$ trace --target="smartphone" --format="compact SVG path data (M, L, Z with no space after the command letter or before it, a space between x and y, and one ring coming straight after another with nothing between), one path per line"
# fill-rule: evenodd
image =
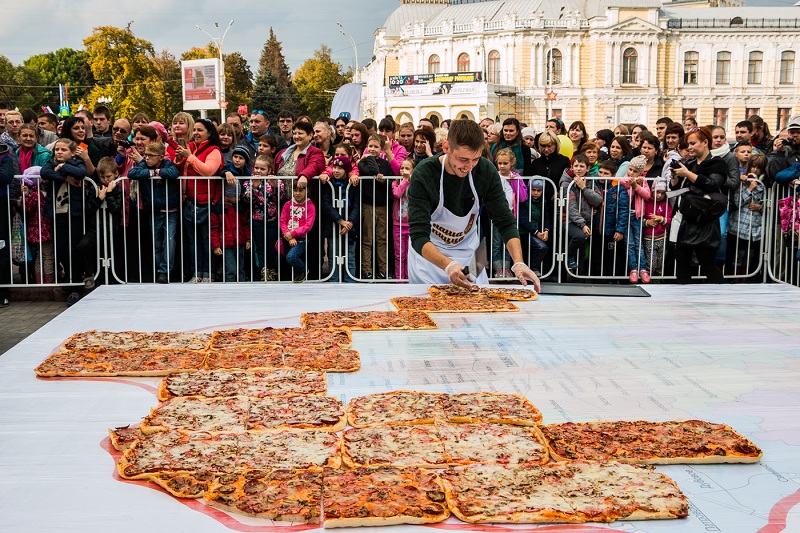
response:
M79 146L81 148L85 151L89 150L88 149L88 145L84 143L80 143Z
M181 146L181 147L186 148L186 141L184 138L180 138L175 141Z

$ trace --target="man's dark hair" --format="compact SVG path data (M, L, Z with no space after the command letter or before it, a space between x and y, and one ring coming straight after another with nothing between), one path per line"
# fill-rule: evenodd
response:
M296 121L296 117L294 113L288 110L281 110L278 114L278 119L283 118L291 118L294 123Z
M459 119L452 121L448 131L447 140L451 150L455 150L459 147L465 147L475 152L482 151L486 143L483 132L476 122L466 119Z
M434 115L431 115L429 118L434 127L434 128L438 128L440 125L438 116Z
M51 113L44 113L40 115L39 114L39 118L44 118L50 123L56 125L58 122L58 118L55 114Z
M572 159L572 164L577 163L575 162L580 162L589 167L591 166L588 157L584 154L582 153L578 153L580 154L575 154Z
M672 124L674 121L670 118L665 116L660 118L656 121L656 124L663 124L661 123L668 125Z
M368 131L373 130L377 130L377 123L374 119L370 118L365 118L361 123L366 127Z
M31 109L24 109L20 112L22 116L23 123L33 123L35 124L38 118L36 112Z
M738 128L745 128L749 131L748 132L752 133L753 129L753 124L751 121L747 120L743 120L743 121L738 122L735 127Z
M602 160L599 165L599 169L604 169L610 171L611 175L615 175L619 167L614 161L610 159Z
M93 111L93 115L104 115L110 122L111 118L111 113L109 109L109 108L103 105L99 105L95 107Z
M242 117L236 112L231 112L226 115L226 122L228 118L235 118L239 119L240 122L243 123Z

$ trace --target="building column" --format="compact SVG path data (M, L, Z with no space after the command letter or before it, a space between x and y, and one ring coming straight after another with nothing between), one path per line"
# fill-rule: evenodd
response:
M605 85L609 86L613 85L613 44L610 42L606 42L606 58L605 65L606 63L605 74Z

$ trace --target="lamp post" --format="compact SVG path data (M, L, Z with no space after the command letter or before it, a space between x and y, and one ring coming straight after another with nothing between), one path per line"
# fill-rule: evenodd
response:
M347 38L351 45L352 46L355 60L354 82L359 82L359 70L358 53L356 44L352 36L345 30L343 26L340 22L336 22L336 23L340 30L340 33Z
M212 35L204 30L198 25L196 25L197 29L206 34L215 44L218 50L219 62L219 75L220 79L219 102L221 113L221 120L224 121L224 111L227 106L226 98L225 83L226 81L225 76L223 54L222 46L223 46L224 39L235 20L231 20L222 35L220 37L219 22L213 22L217 30L217 37L212 36ZM205 119L205 114L204 110L201 113Z

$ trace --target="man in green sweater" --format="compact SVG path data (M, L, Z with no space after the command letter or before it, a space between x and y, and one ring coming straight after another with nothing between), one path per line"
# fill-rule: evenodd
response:
M489 160L481 157L485 143L483 133L477 124L469 120L452 120L442 153L426 159L415 168L409 187L409 226L411 246L408 261L410 283L434 284L451 283L468 288L476 279L465 273L464 266L470 263L480 242L477 225L481 205L486 209L494 225L500 233L513 260L512 270L523 286L532 281L537 293L540 289L539 279L524 262L516 220L508 204L497 170ZM488 280L485 271L478 273L477 284L487 284Z

